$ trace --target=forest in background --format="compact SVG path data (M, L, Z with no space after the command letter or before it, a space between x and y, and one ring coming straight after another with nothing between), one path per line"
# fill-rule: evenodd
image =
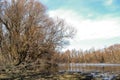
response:
M120 63L120 44L115 44L113 45L102 49L96 50L93 48L89 49L91 50L82 51L81 49L79 50L74 50L76 49L71 50L67 50L64 52L62 52L58 54L56 54L56 58L55 56L57 62L60 63Z

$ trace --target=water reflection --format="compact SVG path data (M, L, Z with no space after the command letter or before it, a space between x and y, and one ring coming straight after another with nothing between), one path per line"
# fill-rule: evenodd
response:
M94 71L107 72L120 72L120 64L91 64L93 63L89 64L83 63L84 64L80 64L76 63L78 64L74 63L69 63L71 64L59 64L59 70L62 71L83 71L81 72L88 71Z

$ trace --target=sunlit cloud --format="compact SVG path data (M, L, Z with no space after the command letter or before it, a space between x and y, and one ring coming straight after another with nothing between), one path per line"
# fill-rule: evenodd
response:
M114 0L104 0L106 5L109 5L107 6L112 5L113 1Z
M102 19L103 18L97 19L90 19L82 17L81 15L76 12L72 10L57 9L57 10L50 11L49 13L50 17L58 17L65 20L66 23L67 21L67 24L72 25L77 31L77 33L74 39L69 42L71 42L71 46L68 46L69 49L74 49L72 48L81 49L79 48L86 49L90 49L92 47L98 48L102 48L108 45L110 45L110 43L106 41L105 42L103 41L108 39L108 40L113 38L116 37L120 36L120 19L118 18L107 17ZM111 42L112 45L115 42ZM92 14L88 14L88 16L90 15ZM102 38L103 40L101 40Z
M48 8L48 11L47 11L50 17L57 17L62 19L65 20L66 23L74 27L77 31L76 35L75 36L71 41L70 39L70 44L68 47L68 49L73 49L73 48L77 49L81 48L84 49L88 49L92 47L98 48L102 48L106 46L109 46L113 44L120 43L120 15L119 17L120 12L120 8L119 3L120 5L120 0L87 0L89 1L81 0L56 0L50 1L52 0L47 0L46 2L43 0L45 4Z
M50 13L48 14L52 17L58 17L64 19L67 23L71 25L76 29L78 30L77 33L77 39L81 40L88 39L104 38L109 38L113 37L120 36L120 30L119 26L120 28L120 22L119 24L120 19L118 18L111 18L97 19L95 20L83 18L80 14L78 15L75 11L69 10L65 10L59 9L57 10L48 12ZM90 15L92 14L88 14L88 16Z

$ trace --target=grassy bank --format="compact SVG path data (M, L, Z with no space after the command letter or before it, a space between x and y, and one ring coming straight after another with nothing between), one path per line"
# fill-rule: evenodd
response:
M41 72L41 73L38 71L25 70L23 71L15 69L17 70L11 70L8 68L4 69L1 69L0 72L0 80L120 80L120 75L118 72L117 74L107 73L107 76L106 73L98 72L66 72L64 71L65 72L61 72L53 73L53 74L48 72L44 73Z

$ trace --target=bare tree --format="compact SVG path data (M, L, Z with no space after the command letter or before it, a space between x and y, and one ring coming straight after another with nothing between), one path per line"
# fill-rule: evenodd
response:
M1 25L0 30L0 45L1 51L0 53L5 55L3 56L5 56L9 57L14 66L15 65L18 65L25 61L31 62L34 61L39 58L42 59L47 59L51 60L52 58L52 56L56 50L62 46L63 46L64 40L67 38L71 38L74 34L74 30L67 26L66 27L63 20L49 18L49 17L46 13L46 9L44 5L42 5L39 1L33 0L14 0L6 1L8 0L3 0L0 5L0 21Z

